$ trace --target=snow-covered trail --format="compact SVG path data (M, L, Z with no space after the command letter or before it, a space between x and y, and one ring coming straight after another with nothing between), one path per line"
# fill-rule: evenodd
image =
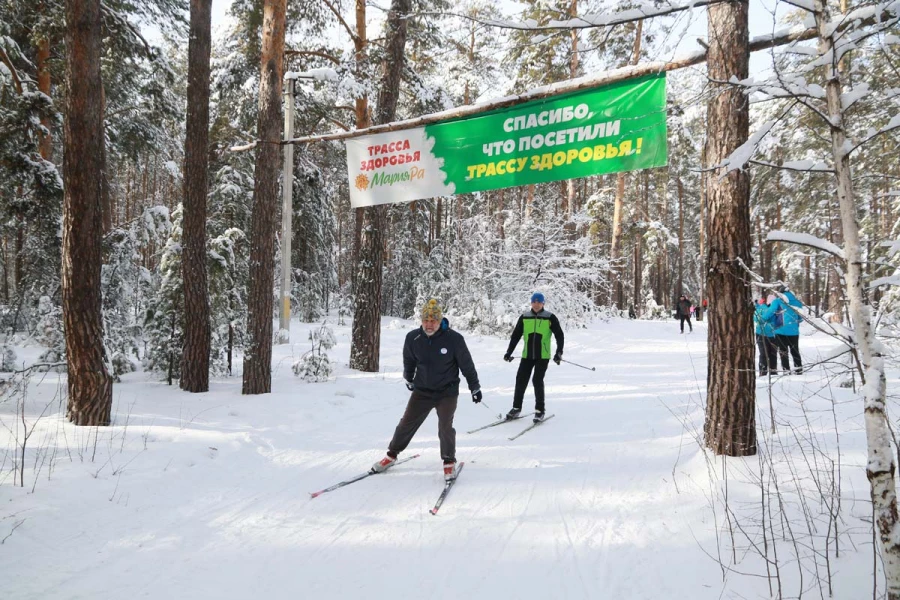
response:
M405 455L421 452L422 457L313 500L308 493L364 471L382 455L408 397L400 376L402 338L412 323L385 320L381 374L364 374L340 368L335 382L303 384L290 373L291 355L305 352L306 342L276 347L273 394L242 398L239 377L217 380L209 394L190 395L135 374L116 387L115 427L102 431L95 450L92 433L66 426L59 412L41 420L34 439L61 445L50 481L45 466L32 495L33 468L27 466L25 491L3 484L0 537L24 519L3 545L5 598L370 598L568 598L719 598L724 586L720 568L704 551L715 551L715 526L703 486L706 464L683 420L702 424L700 399L706 380L706 325L696 323L693 334L679 335L676 323L614 321L567 333L565 358L597 370L551 365L546 378L548 411L557 417L513 442L507 438L529 424L526 419L467 435L466 431L487 423L509 408L517 363L502 362L507 340L467 335L490 410L461 395L456 418L458 458L468 464L438 516L428 513L442 486L435 414L430 415ZM341 327L332 359L347 364L349 328ZM524 408L533 408L530 388ZM305 340L303 328L293 338Z

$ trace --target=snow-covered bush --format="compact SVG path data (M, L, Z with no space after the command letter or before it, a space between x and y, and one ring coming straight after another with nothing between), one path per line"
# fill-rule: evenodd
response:
M326 322L318 329L311 331L308 338L312 345L311 350L307 352L298 360L294 364L292 368L295 375L308 382L318 382L327 381L332 372L332 366L326 351L334 347L336 342L333 332Z
M671 316L671 311L664 306L659 305L653 297L652 292L648 290L644 304L643 313L640 318L651 320L668 320Z
M35 341L47 348L39 357L39 362L61 362L65 360L65 343L62 319L62 309L47 296L43 296L39 299L38 308L38 319L34 334Z
M17 367L16 362L17 357L15 352L11 345L7 344L3 344L0 348L0 372L4 372L6 373L15 371Z

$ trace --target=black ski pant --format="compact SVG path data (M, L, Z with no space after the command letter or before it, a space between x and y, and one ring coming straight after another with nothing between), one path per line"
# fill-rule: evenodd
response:
M516 383L514 395L513 408L522 409L525 392L530 378L532 381L535 397L535 408L536 412L545 412L544 377L549 364L549 359L527 359L523 358L520 362L516 378Z
M788 354L789 350L793 360L795 372L802 373L802 361L799 350L799 335L784 335L776 334L775 341L780 357L782 367L785 372L790 372L790 363L788 359Z
M756 334L759 360L758 361L759 375L765 375L770 372L777 373L777 349L774 337L767 337L760 334Z
M415 434L430 413L435 408L438 416L438 433L440 445L441 456L445 463L450 462L456 462L455 455L456 432L452 425L459 395L433 395L413 390L404 413L396 428L392 439L388 447L388 455L394 457L407 448Z
M684 329L684 325L685 321L687 322L689 327L690 331L692 331L692 326L691 322L690 317L689 315L679 315L680 323L680 329L683 334Z

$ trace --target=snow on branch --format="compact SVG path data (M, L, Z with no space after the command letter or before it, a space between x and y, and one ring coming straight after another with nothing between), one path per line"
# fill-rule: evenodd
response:
M890 241L885 241L880 243L879 246L883 247L888 248L888 256L891 258L895 256L900 250L900 240L892 240Z
M797 244L816 248L833 255L843 260L846 258L843 250L835 244L809 234L773 230L768 232L766 239L768 241L779 241Z
M481 19L471 15L442 12L438 13L424 12L415 14L420 15L439 14L443 16L449 15L479 23L491 27L524 31L549 31L583 29L605 27L638 21L650 18L664 16L692 9L721 3L729 0L697 0L686 4L657 6L650 3L643 4L634 8L619 12L603 12L587 14L563 20L550 20L547 25L541 25L534 19L519 21L499 19Z
M811 0L783 0L787 4L805 10L811 13L815 11L815 3Z
M286 80L291 79L298 79L313 80L325 82L339 82L339 77L336 71L331 68L325 67L323 68L315 68L300 72L290 71L284 74L283 78Z
M736 149L718 165L714 168L725 168L725 174L731 171L743 169L750 160L762 138L766 136L775 124L776 120L772 120L766 122L743 144Z
M869 289L873 289L882 286L900 286L900 273L896 273L893 275L887 276L876 279L870 282L868 286Z
M870 129L866 132L866 136L855 144L846 154L849 154L868 142L877 137L884 134L900 128L900 113L894 115L886 125L880 129L876 130L874 129Z

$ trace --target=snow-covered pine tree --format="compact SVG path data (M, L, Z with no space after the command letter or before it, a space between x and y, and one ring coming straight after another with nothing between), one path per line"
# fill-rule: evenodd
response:
M302 322L312 322L320 320L326 313L330 297L336 289L336 269L334 254L335 219L331 208L333 199L330 186L323 173L305 152L298 152L295 169L293 203L293 229L294 239L292 245L293 295L293 310Z
M39 298L54 295L59 302L59 233L63 184L56 165L41 155L41 143L50 130L44 125L58 127L61 123L61 116L53 100L38 89L33 65L11 35L9 21L0 20L0 55L6 58L0 62L0 129L5 133L0 138L0 232L5 248L13 250L3 252L0 270L0 325L3 330L18 330L27 327Z
M171 216L171 230L162 253L159 266L159 285L146 311L144 328L147 347L144 363L145 369L165 374L168 385L180 377L180 368L183 343L183 320L184 316L183 295L183 283L181 266L182 208L179 204Z
M332 366L326 351L337 345L332 329L324 322L319 328L310 331L308 338L311 343L311 349L302 355L302 357L293 364L292 369L295 375L308 382L320 382L327 381L332 372Z
M105 341L112 374L118 380L120 375L135 370L140 358L143 339L144 315L148 297L153 294L154 275L140 263L140 256L150 247L161 247L169 237L171 229L168 210L164 205L145 209L138 218L111 229L104 237L104 262L101 277L103 296L103 313Z

